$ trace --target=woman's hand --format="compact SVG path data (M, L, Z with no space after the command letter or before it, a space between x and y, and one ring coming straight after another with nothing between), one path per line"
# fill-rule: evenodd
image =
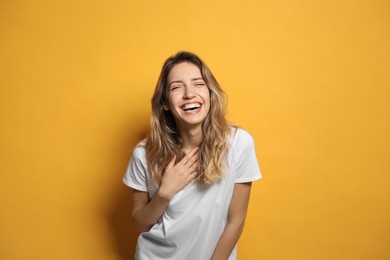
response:
M170 201L176 193L182 189L193 179L198 175L197 169L198 165L197 159L198 157L198 148L194 148L187 154L186 154L182 160L175 164L176 156L171 160L166 168L161 181L161 184L158 190L150 201L147 192L139 191L133 189L133 200L132 217L135 227L141 232L149 230L159 219L165 210Z
M159 196L168 200L171 200L174 195L182 189L192 180L198 175L198 152L199 148L195 147L180 160L179 162L175 164L176 156L174 156L167 166L163 175L162 178L160 187L158 191L159 192Z

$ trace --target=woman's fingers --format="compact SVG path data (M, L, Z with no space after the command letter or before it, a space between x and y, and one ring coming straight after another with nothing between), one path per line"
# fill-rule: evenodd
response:
M192 180L198 176L198 148L194 148L187 154L176 164L177 155L173 155L172 159L169 162L164 172L164 173L161 185L164 186L164 189L168 190L169 194L175 194L184 187Z
M190 174L193 175L195 175L195 177L198 173L198 165L199 164L195 163L191 166L190 170L191 170Z
M190 166L195 162L196 162L198 158L197 154L199 149L198 147L195 147L188 153L184 156L180 162L184 163L184 165L186 165Z
M172 168L175 164L176 159L176 155L174 153L173 157L169 163L168 162L167 168Z
M189 152L177 163L176 162L176 155L174 155L172 159L168 164L166 169L170 172L180 174L190 175L192 180L194 173L197 173L198 161L198 150L200 150L196 147Z

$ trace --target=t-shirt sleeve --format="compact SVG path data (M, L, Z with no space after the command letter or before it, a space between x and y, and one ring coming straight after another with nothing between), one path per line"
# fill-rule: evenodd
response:
M249 133L242 129L238 129L236 135L237 135L234 146L235 146L235 183L240 183L251 182L259 179L262 177L261 174L256 156L254 142L253 137Z
M137 190L144 191L148 191L147 184L147 166L145 154L145 150L143 146L139 144L135 148L128 164L127 169L123 178L123 182L128 186Z

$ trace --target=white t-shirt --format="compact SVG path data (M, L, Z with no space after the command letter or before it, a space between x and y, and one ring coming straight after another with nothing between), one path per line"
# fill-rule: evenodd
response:
M255 181L261 177L255 153L253 138L249 133L239 128L232 132L227 160L227 170L225 176L211 185L201 183L197 180L193 180L173 197L159 221L149 231L141 233L138 239L135 259L140 260L155 260L159 259L182 260L205 260L210 259L217 243L224 229L235 183L242 183ZM152 198L157 189L156 185L151 174L148 170L145 153L145 139L135 147L123 180L125 184L136 190L148 192L149 198ZM235 247L228 260L236 260L236 249Z

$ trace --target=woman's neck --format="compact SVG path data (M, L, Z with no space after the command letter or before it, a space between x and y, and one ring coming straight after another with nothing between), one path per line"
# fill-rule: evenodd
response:
M183 150L186 154L187 153L191 150L196 147L199 147L203 139L203 135L201 126L196 128L181 130L179 130L181 138L182 138Z

